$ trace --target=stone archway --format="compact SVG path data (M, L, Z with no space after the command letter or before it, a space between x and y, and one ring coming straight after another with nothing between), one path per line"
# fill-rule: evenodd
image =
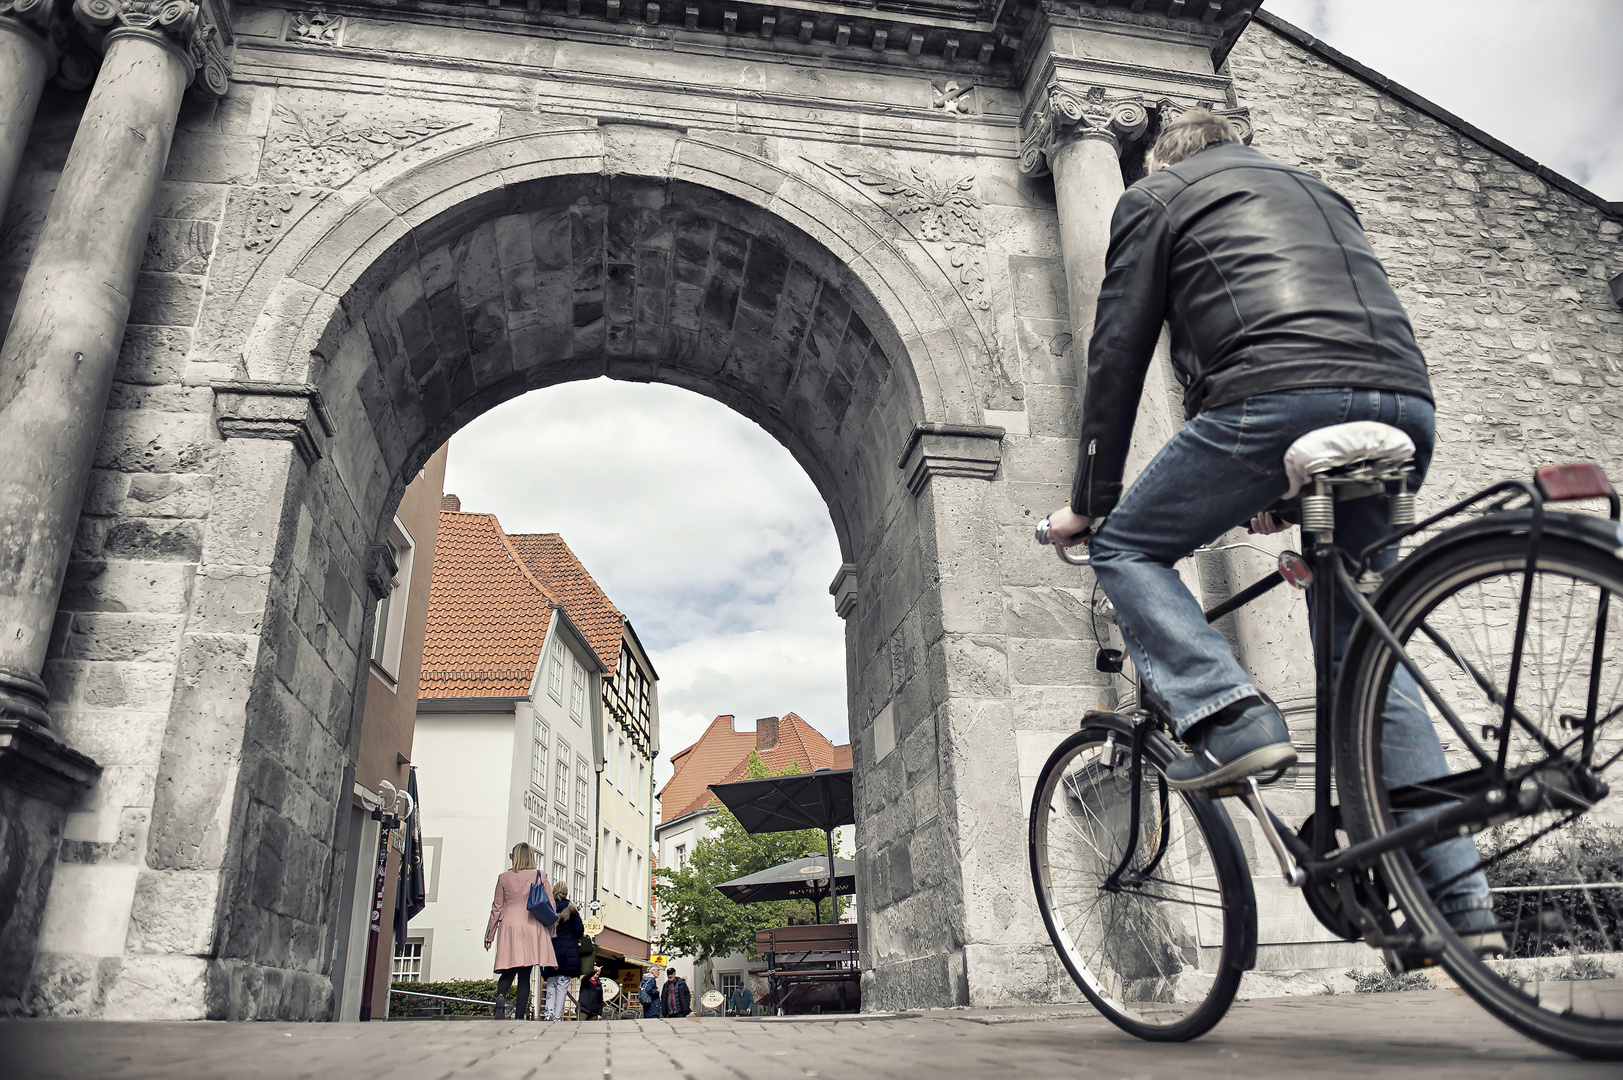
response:
M598 376L672 383L717 398L762 425L794 453L827 501L845 560L836 601L847 622L848 684L866 808L859 825L860 871L883 900L865 910L868 999L879 1006L969 1002L967 945L998 949L1000 928L965 904L967 869L1010 853L987 851L976 816L995 802L1016 814L1012 746L972 752L953 726L980 723L1001 676L986 668L1002 617L986 487L999 468L1001 428L984 426L986 349L962 295L922 245L832 171L794 172L724 146L651 128L558 129L458 149L303 218L232 301L260 308L238 359L214 381L221 447L216 490L251 494L214 515L199 574L264 613L252 649L196 635L182 641L183 666L198 674L176 693L154 802L148 866L181 874L210 861L220 869L210 911L215 955L201 962L201 1013L224 1016L319 1014L338 824L325 812L350 780L342 768L358 735L370 582L380 579L376 542L410 476L457 429L497 403L539 386ZM883 710L889 743L907 745L878 771L868 729ZM994 791L960 799L960 784Z

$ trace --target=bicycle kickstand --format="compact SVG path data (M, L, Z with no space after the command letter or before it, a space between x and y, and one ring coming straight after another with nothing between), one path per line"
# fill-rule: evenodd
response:
M1264 835L1280 864L1285 884L1293 888L1300 888L1308 880L1305 871L1298 865L1279 834L1276 820L1263 803L1257 778L1251 777L1246 780L1239 794L1258 822Z

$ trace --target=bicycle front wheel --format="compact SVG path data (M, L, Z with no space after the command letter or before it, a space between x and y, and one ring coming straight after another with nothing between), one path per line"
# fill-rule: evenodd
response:
M1623 564L1612 552L1569 537L1545 535L1529 588L1529 611L1503 773L1498 767L1504 698L1511 676L1528 553L1526 530L1504 530L1418 552L1377 600L1379 612L1460 723L1448 724L1383 642L1361 627L1349 645L1338 735L1341 787L1352 812L1345 816L1354 840L1371 839L1477 793L1502 791L1507 820L1415 852L1398 850L1382 856L1380 869L1420 948L1443 965L1472 997L1515 1029L1547 1045L1586 1058L1623 1060L1623 810L1623 628Z
M1170 792L1160 771L1180 752L1158 732L1146 738L1141 774L1135 782L1131 766L1132 725L1122 716L1090 713L1082 728L1054 750L1039 778L1030 816L1029 850L1036 895L1047 930L1066 969L1088 1000L1111 1022L1139 1038L1154 1041L1186 1041L1207 1032L1224 1015L1255 952L1255 903L1244 853L1221 803ZM1138 835L1128 858L1134 786L1139 795Z

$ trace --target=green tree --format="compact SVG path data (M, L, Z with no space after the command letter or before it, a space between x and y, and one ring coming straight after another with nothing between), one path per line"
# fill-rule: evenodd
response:
M708 973L710 960L739 951L754 957L754 933L796 922L830 921L827 898L818 905L802 900L737 905L715 888L718 884L812 854L828 854L823 832L813 829L777 833L749 834L726 806L717 806L708 821L713 834L695 844L683 867L658 869L654 888L661 912L661 952L695 958L698 970ZM749 780L800 773L796 761L776 772L769 772L756 751L751 751L747 765Z

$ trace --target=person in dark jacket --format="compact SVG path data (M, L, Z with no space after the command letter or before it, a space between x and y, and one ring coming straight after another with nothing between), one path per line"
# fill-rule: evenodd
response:
M685 1017L691 1013L691 995L687 983L677 975L675 966L673 966L666 969L667 980L661 989L660 996L660 1009L663 1016L671 1018Z
M1426 366L1406 314L1350 203L1323 182L1242 144L1226 119L1197 107L1165 127L1151 153L1151 173L1123 193L1115 209L1087 365L1078 456L1070 504L1050 515L1050 541L1073 547L1093 528L1091 564L1116 613L1126 650L1191 752L1165 770L1169 787L1200 790L1283 769L1297 758L1277 708L1260 694L1177 574L1176 561L1246 521L1263 533L1282 528L1266 510L1289 490L1283 455L1296 439L1316 429L1351 421L1379 421L1404 431L1415 444L1414 486L1423 478L1434 447L1434 409ZM1163 323L1170 329L1171 359L1188 420L1123 493L1123 475L1140 397ZM1389 782L1412 782L1446 771L1440 745L1405 671L1395 676L1386 743L1407 748L1386 765ZM1479 950L1496 942L1486 883L1479 872L1463 876L1439 902L1458 930L1480 930ZM1343 546L1357 551L1390 532L1381 498L1364 498L1336 504L1336 537ZM1454 840L1427 853L1427 878L1441 885L1478 861L1471 840ZM1356 615L1339 597L1332 649L1338 661Z
M604 999L601 978L601 964L594 964L591 973L582 977L577 1001L579 1014L586 1020L601 1020L604 1005Z
M728 997L727 1006L728 1015L737 1016L753 1016L755 1002L753 992L748 984L744 983L732 990Z
M553 947L557 965L544 968L545 986L545 1019L555 1021L561 1019L570 981L580 974L580 960L579 939L584 933L584 925L578 910L568 899L568 885L562 881L553 885L554 905L559 917L554 927Z
M638 998L643 1007L643 1018L660 1018L661 1008L659 987L656 975L653 970L647 970L639 986Z

